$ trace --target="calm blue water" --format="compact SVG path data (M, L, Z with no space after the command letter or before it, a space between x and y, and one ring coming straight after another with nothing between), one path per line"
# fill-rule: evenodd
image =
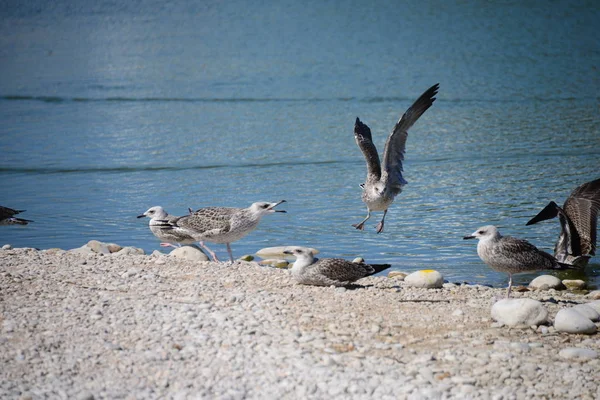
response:
M157 204L178 215L206 205L246 206L255 201L287 199L286 213L266 217L254 233L231 246L237 256L268 246L294 244L318 247L324 256L364 257L370 262L389 262L401 270L437 268L450 280L506 285L506 276L489 270L476 256L476 242L461 239L483 224L497 224L503 233L525 238L551 252L560 227L555 220L527 228L524 223L551 200L562 203L575 186L600 176L600 44L597 27L600 13L598 2L506 2L499 6L486 1L408 2L277 1L248 3L244 1L170 2L144 0L129 4L109 1L82 2L10 1L0 3L0 174L2 185L0 204L28 210L23 216L36 221L25 227L1 227L0 242L15 246L75 248L92 239L142 247L148 252L160 247L144 221L134 217ZM364 160L353 139L353 123L357 115L370 126L380 151L395 121L426 88L440 81L439 99L409 133L404 174L409 182L388 213L385 233L376 236L373 228L382 214L376 214L363 233L350 227L366 215L359 188L365 174ZM599 283L600 261L597 256L580 276ZM214 245L215 250L226 258L224 246Z

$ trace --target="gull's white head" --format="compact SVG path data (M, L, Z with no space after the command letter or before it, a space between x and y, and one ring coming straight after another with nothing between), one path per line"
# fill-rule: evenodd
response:
M287 211L281 210L276 210L273 208L282 203L287 202L284 200L275 203L263 202L256 202L252 204L249 208L252 213L257 214L262 217L264 215L272 213L279 212L285 213Z
M136 217L139 218L147 217L151 219L166 219L168 215L166 211L160 206L155 206L148 209L145 213L141 214Z
M491 225L487 225L479 228L469 236L466 236L462 239L472 239L476 238L480 240L486 240L500 238L501 236L498 230L495 226Z
M301 273L304 268L310 265L314 262L314 257L313 252L309 249L304 247L294 246L287 246L282 253L293 256L297 259L296 260L293 265L292 269L292 273Z

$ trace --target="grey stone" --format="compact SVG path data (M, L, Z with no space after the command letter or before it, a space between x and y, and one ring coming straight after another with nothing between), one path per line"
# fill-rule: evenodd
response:
M589 360L598 358L598 352L590 349L584 348L578 348L572 347L563 349L559 352L559 356L563 358L569 359L582 360Z
M588 304L578 304L572 308L589 319L593 322L596 322L600 320L600 315L596 309Z
M563 280L562 283L570 290L575 290L584 289L586 286L586 282L582 280Z
M529 285L530 288L540 290L545 290L554 289L558 290L565 289L564 285L560 279L554 276L550 275L541 275L532 280Z
M595 324L589 319L572 308L560 309L555 318L554 326L557 331L561 332L574 333L578 334L582 333L587 334L594 334L597 330Z
M500 323L511 327L520 326L535 326L543 324L547 321L548 313L541 302L531 299L526 298L520 299L509 299L511 298L498 301L492 306L491 313L492 318Z
M200 249L192 246L183 246L178 248L171 251L169 255L177 258L186 259L192 261L208 261L209 259L207 255Z
M8 250L12 249L12 246L10 244L6 244L2 246L2 250Z

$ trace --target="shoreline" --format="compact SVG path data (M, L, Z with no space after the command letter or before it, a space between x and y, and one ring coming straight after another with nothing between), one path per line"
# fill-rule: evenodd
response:
M600 397L600 358L569 355L568 349L575 348L600 352L599 336L559 333L551 326L508 328L492 320L490 308L506 289L475 285L447 285L441 289L418 289L398 280L381 276L362 278L355 289L296 285L287 270L260 266L254 262L219 263L190 261L163 255L78 254L61 250L10 249L0 251L0 359L2 363L0 397L21 398L65 397L70 398L383 398L471 398ZM541 300L552 320L560 309L591 300L582 294L553 290L514 293L514 297Z

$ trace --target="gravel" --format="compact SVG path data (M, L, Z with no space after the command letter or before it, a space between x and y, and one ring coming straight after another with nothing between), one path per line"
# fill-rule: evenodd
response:
M551 325L558 310L590 301L585 296L565 291L534 291L512 293L514 297L540 300L549 312L549 326L509 328L494 323L490 316L491 305L505 294L505 290L463 285L446 285L440 289L414 288L397 279L370 277L356 282L363 287L345 289L295 285L287 270L259 266L253 262L218 263L190 261L162 255L74 253L56 249L46 250L4 248L0 256L0 397L21 399L56 398L83 399L118 398L200 398L223 399L266 398L380 398L384 399L457 398L547 398L564 397L588 399L600 398L600 342L595 335L577 335L557 332Z

